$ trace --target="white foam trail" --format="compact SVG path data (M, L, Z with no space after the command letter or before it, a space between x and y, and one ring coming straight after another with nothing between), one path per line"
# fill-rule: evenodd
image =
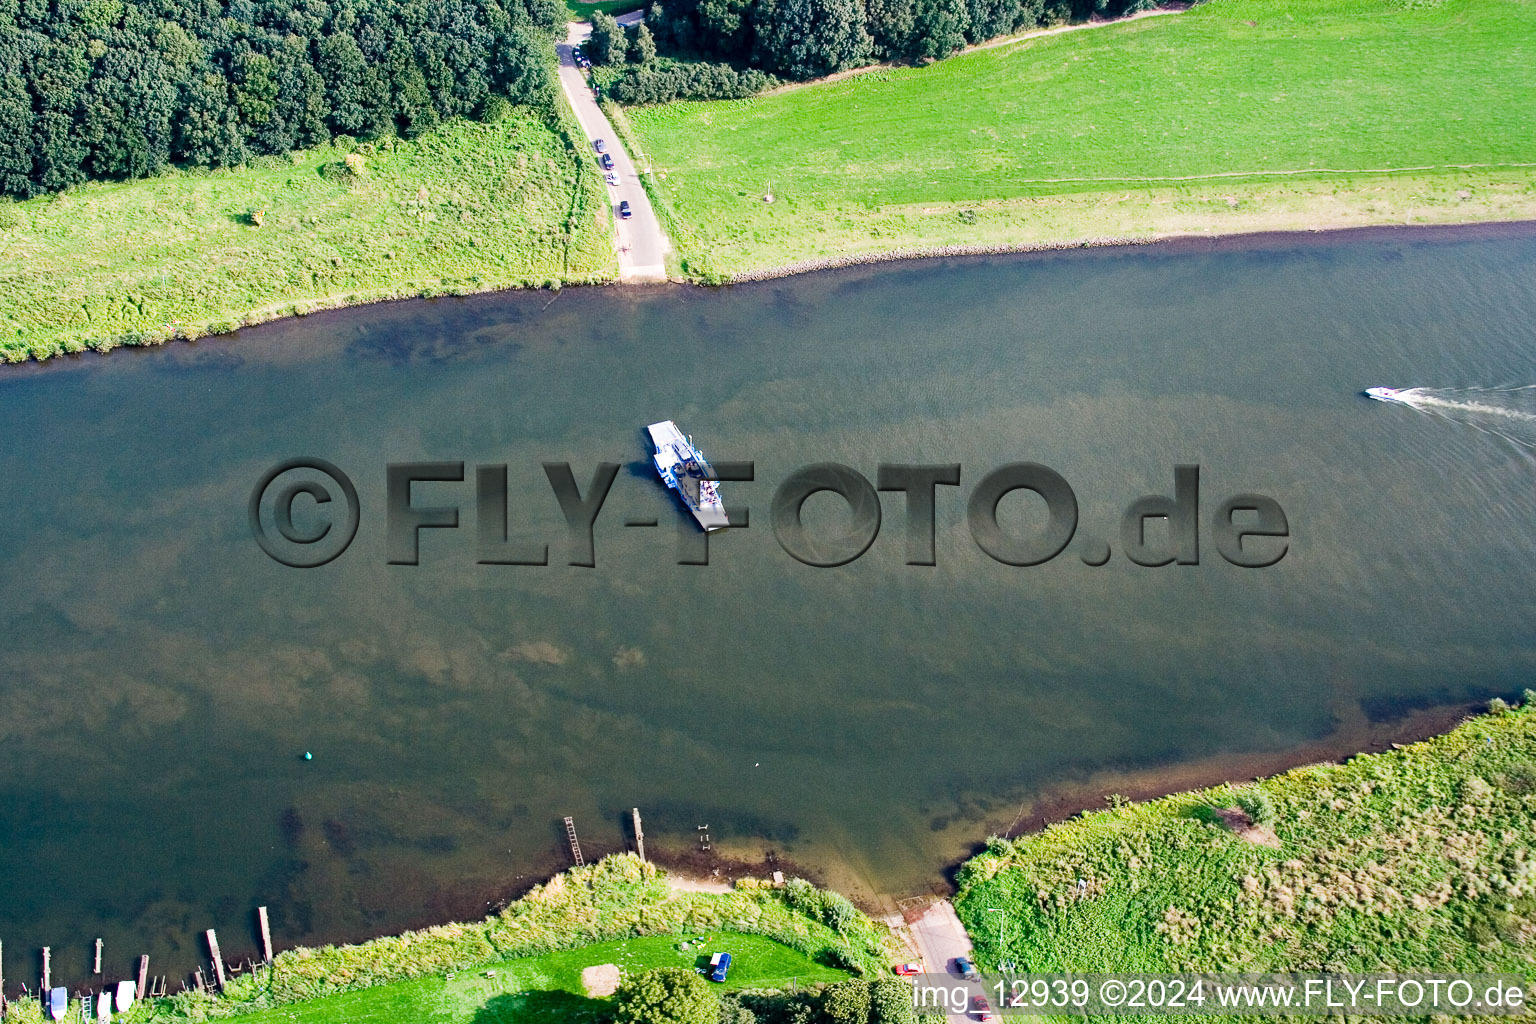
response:
M1398 393L1397 402L1428 413L1457 421L1498 436L1526 448L1536 448L1536 386L1451 389L1445 388L1409 388Z

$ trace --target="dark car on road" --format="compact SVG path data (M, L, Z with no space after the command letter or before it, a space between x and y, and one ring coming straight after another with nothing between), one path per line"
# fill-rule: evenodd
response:
M606 152L606 147L605 140L600 138L593 141L594 148L597 153L602 154Z
M632 210L628 201L621 201L618 208L619 215L621 219L630 219L632 216Z
M599 159L599 163L603 170L612 170L615 166L611 155L606 153L602 153Z
M956 957L954 961L955 972L967 980L976 981L980 981L980 975L974 963L969 959L965 957Z

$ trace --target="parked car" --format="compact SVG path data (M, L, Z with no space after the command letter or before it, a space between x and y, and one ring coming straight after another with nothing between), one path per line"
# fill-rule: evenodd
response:
M597 153L602 154L606 152L606 147L605 140L600 138L593 141L594 148Z
M725 952L717 952L711 957L710 964L711 970L709 976L711 981L721 983L725 981L732 961L732 954Z
M894 971L897 976L910 976L917 975L922 973L922 964L919 962L909 962L900 964L894 966Z
M965 957L956 957L954 961L955 972L967 980L976 981L980 981L980 974L974 963L969 959Z
M614 164L611 154L603 153L599 158L600 166L606 171L613 170Z
M628 201L621 201L618 210L620 219L630 219L632 216L632 210Z
M608 184L612 186L617 186L619 183L618 175L613 171L608 171L605 175L605 179Z
M985 1022L998 1020L998 1016L993 1010L990 1003L984 995L977 994L971 997L971 1010L977 1020Z

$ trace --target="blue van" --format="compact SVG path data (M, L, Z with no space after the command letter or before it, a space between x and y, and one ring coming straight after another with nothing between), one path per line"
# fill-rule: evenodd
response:
M711 981L719 983L725 981L732 961L731 953L717 952L711 958L710 963L711 971L709 976Z

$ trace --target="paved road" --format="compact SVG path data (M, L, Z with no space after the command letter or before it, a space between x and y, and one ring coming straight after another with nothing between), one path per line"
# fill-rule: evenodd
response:
M614 163L619 184L606 186L612 208L617 231L620 278L625 281L666 280L665 256L671 248L631 159L596 100L581 70L575 66L572 50L590 35L590 24L569 22L567 41L557 45L561 85L588 140L602 139ZM628 201L633 215L627 220L619 219L618 206L621 201Z
M964 985L978 994L984 991L979 984L965 983L954 973L953 962L956 957L972 957L972 945L951 903L947 900L939 900L927 907L921 915L910 921L909 928L923 959L925 972L930 975L947 974L954 985ZM967 1014L949 1013L950 1021L974 1020Z

